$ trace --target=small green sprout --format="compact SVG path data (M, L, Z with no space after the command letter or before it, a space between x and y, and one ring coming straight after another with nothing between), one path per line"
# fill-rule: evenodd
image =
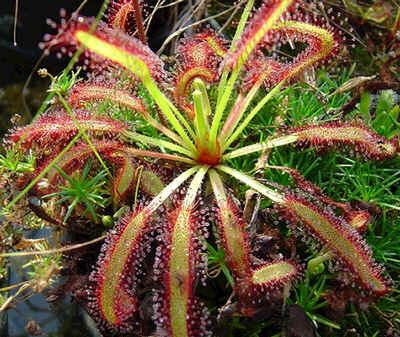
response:
M225 253L223 249L218 249L214 248L211 244L207 242L208 269L208 273L209 277L217 277L221 271L232 288L234 284L234 280L225 261Z
M4 154L0 154L0 172L4 173L6 171L13 173L20 173L33 172L35 165L35 158L32 153L28 154L27 156L23 156L16 151L12 150L8 150Z
M64 96L65 95L69 92L76 83L80 80L78 77L80 73L81 69L80 67L76 72L72 71L70 76L69 74L64 72L60 74L62 75L57 76L53 76L49 73L46 72L47 76L50 76L51 80L52 81L48 90L49 93L58 93Z
M105 186L107 181L106 179L107 173L103 170L98 173L93 177L89 176L92 165L90 160L83 169L81 174L76 174L72 176L67 175L64 171L57 167L57 171L65 180L67 184L61 187L59 191L46 195L45 198L51 198L55 197L60 198L57 203L68 203L67 213L64 218L65 223L71 215L75 208L79 206L85 207L84 213L89 213L96 222L97 220L97 215L96 208L105 208L109 201L109 198L105 196L106 191Z

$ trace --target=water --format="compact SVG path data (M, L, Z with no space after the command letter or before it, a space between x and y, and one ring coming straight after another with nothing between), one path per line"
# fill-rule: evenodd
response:
M14 302L13 308L8 310L4 318L0 337L27 337L36 335L27 333L27 323L38 332L37 336L66 337L98 337L99 335L94 326L93 322L83 309L68 295L52 303L47 302L48 291L46 290L42 293L36 294L25 300ZM9 259L9 285L25 281L29 279L22 267L25 263L29 262L30 257L14 257ZM51 230L47 229L25 233L26 237L34 239L50 236ZM61 276L56 283L51 287L53 288L65 281ZM13 290L10 295L17 291Z

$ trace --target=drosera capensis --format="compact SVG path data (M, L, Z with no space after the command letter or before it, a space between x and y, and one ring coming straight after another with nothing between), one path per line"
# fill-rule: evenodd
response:
M202 217L202 196L211 185L217 230L234 282L233 288L243 307L263 302L269 292L290 284L301 275L296 261L282 258L255 264L251 256L250 238L240 211L226 185L227 177L233 178L271 200L293 224L301 226L314 235L351 272L351 276L365 291L377 296L385 294L389 288L365 243L344 216L331 214L326 208L333 202L304 187L300 192L271 184L264 184L255 178L230 166L231 159L292 144L317 148L349 147L369 159L381 160L395 156L398 151L398 141L385 139L360 124L332 122L290 129L268 138L265 142L236 147L237 141L252 120L282 87L305 69L327 60L339 50L340 38L333 28L325 24L320 26L301 12L301 2L290 0L265 0L252 18L248 20L255 1L247 1L231 45L209 29L185 38L178 47L178 64L172 74L168 74L161 59L144 43L126 32L127 11L135 11L127 1L112 2L112 21L104 22L91 31L90 19L79 17L60 28L60 33L44 45L50 49L83 48L87 68L101 73L104 82L82 81L73 86L66 101L75 114L74 121L67 113L51 111L28 126L14 131L9 138L13 142L21 141L26 149L36 145L43 158L36 174L45 170L47 153L40 146L61 148L84 129L92 139L92 146L79 144L69 152L62 162L69 173L82 169L92 147L114 168L113 187L114 203L123 202L134 189L129 184L141 184L135 161L152 158L176 166L176 172L151 195L125 216L108 235L96 267L91 277L91 308L97 321L110 330L129 331L129 324L140 321L140 287L143 262L154 241L155 233L159 234L161 256L156 256L157 281L163 290L155 289L154 304L157 329L172 337L212 336L208 312L195 294L202 247L199 232L208 232L210 227ZM114 119L82 111L84 102L100 102L104 100L133 110L160 134L156 137L143 134ZM293 61L285 63L266 57L260 50L283 36L308 45ZM108 75L128 71L133 86L141 86L159 111L159 116L135 92L115 87ZM52 182L58 179L56 170L49 172ZM319 200L317 205L312 204L308 197ZM217 89L212 96L210 86ZM241 80L247 84L240 87Z

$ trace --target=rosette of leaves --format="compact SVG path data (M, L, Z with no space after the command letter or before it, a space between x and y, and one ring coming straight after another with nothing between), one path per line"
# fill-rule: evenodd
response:
M248 22L254 1L247 2L231 45L213 31L205 30L182 40L177 50L177 65L171 73L167 73L161 60L144 44L123 30L127 23L113 24L112 19L125 20L138 16L133 6L113 6L113 16L93 29L90 20L80 17L62 24L59 34L46 42L46 47L70 52L80 47L84 50L85 63L93 72L90 80L77 83L69 92L68 102L59 97L65 108L50 112L29 125L13 132L10 139L27 149L34 149L43 155L35 176L42 174L55 158L44 153L49 148L58 153L76 136L86 135L86 143L78 144L64 154L58 165L66 175L81 169L86 161L94 155L113 166L112 179L114 204L122 203L132 195L132 190L138 181L137 158L153 158L175 164L177 175L169 181L147 170L151 182L144 186L148 198L123 218L109 234L92 276L89 292L91 311L104 330L139 331L140 315L139 289L143 279L143 261L152 248L151 242L157 234L153 276L158 286L153 290L154 320L160 336L211 336L209 313L196 296L197 279L204 279L203 241L210 229L210 222L215 222L220 244L225 254L226 263L233 277L235 295L239 300L242 314L251 316L258 304L268 302L268 294L299 277L299 266L292 260L254 261L245 222L226 184L228 175L271 200L295 229L300 226L324 245L349 273L349 277L366 293L376 296L384 295L389 289L381 268L374 261L370 250L358 232L369 218L367 213L353 209L350 204L335 202L295 171L287 168L296 183L296 190L270 183L262 184L257 179L231 167L230 161L235 158L291 144L303 147L349 149L369 159L381 160L395 156L398 151L398 141L385 139L359 123L330 122L290 129L263 142L240 147L236 145L246 127L282 86L304 70L325 60L338 51L340 40L331 27L301 13L299 3L291 0L266 0ZM156 137L130 130L125 123L83 110L87 104L105 101L134 111L152 128L160 134ZM306 46L291 62L283 62L264 55L261 50L286 41L302 43ZM45 173L50 186L56 186L62 178L54 168ZM121 69L128 72L128 84L121 84L116 75L112 78L104 73L121 74ZM204 207L204 195L209 186L214 199L211 207ZM147 99L137 96L136 92L145 92ZM158 147L160 151L145 149Z

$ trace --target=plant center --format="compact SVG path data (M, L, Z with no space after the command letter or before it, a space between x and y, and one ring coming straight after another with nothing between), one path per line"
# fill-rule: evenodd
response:
M221 152L220 147L218 142L217 141L213 149L206 145L201 144L197 144L197 157L196 161L200 164L204 164L208 165L213 166L220 164L222 155Z

